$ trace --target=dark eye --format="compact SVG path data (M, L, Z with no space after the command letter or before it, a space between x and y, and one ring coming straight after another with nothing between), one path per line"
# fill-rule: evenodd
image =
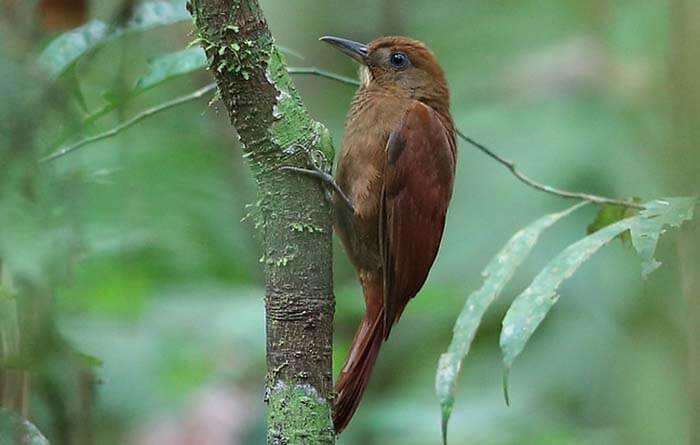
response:
M408 64L409 60L406 54L401 52L395 52L390 55L390 62L394 67L398 68L402 68L406 66Z

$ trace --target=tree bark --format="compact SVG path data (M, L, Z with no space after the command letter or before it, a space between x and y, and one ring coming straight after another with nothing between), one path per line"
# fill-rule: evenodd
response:
M700 46L700 3L696 0L670 0L669 83L671 87L672 118L672 152L674 156L673 171L676 189L685 195L700 195L700 127L697 120L700 113L700 62L697 57L697 50ZM687 302L689 399L690 405L689 420L690 424L689 441L690 445L700 445L700 276L700 225L697 218L682 227L678 239L678 248L681 265L683 291Z
M282 165L307 166L307 152L327 161L322 163L329 166L333 153L330 136L324 127L310 118L287 73L284 60L276 48L258 2L254 0L192 0L188 7L193 16L199 42L205 49L223 101L250 165L258 188L255 222L261 236L266 286L267 375L266 398L268 405L267 444L333 444L334 438L331 417L332 384L331 365L334 300L332 288L332 230L330 210L320 184L313 179L277 170Z

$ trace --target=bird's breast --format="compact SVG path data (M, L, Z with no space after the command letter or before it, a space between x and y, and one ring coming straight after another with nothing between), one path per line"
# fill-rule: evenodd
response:
M336 230L342 241L351 260L359 270L373 273L381 269L381 259L379 245L379 213L386 157L385 152L387 141L390 135L400 124L410 104L397 98L368 93L361 88L353 101L352 106L347 118L344 136L336 173L336 181L353 203L353 213L349 214L342 204L336 206Z
M347 118L344 137L337 169L337 182L354 203L357 216L361 218L374 218L378 211L384 172L386 143L391 133L398 127L410 104L407 100L360 90L353 101L352 106Z

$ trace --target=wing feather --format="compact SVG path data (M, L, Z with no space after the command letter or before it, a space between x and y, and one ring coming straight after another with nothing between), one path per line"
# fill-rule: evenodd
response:
M450 125L433 110L422 103L416 103L406 114L400 126L389 137L386 149L386 163L379 222L380 243L383 265L385 321L385 338L389 335L392 326L399 318L409 300L415 296L424 284L438 251L443 231L447 209L452 194L455 164L455 144Z

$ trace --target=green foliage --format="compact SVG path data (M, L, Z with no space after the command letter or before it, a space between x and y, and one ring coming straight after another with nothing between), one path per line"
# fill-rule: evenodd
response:
M586 203L579 203L561 212L545 215L516 233L486 267L482 273L485 281L479 289L470 294L455 324L453 336L447 352L441 355L436 376L436 390L442 409L442 426L443 442L447 444L447 426L453 407L457 381L462 361L468 353L477 330L487 309L495 300L512 277L516 270L526 258L544 231L562 218L566 217Z
M17 199L21 180L3 182L0 198L0 255L6 270L51 283L58 326L78 348L98 356L106 363L94 371L98 377L95 443L122 443L136 431L157 429L160 418L171 424L173 412L192 413L194 398L213 381L224 382L226 393L239 392L251 417L236 417L252 437L232 439L241 443L264 443L263 405L258 388L264 372L264 318L256 246L251 240L251 224L238 224L244 203L254 201L251 181L225 129L225 114L193 105L162 115L98 145L100 149L43 166L37 173L42 182L38 204ZM668 59L666 2L609 2L604 25L589 23L599 15L600 2L525 1L510 5L484 2L467 15L453 13L464 5L454 0L438 6L428 1L402 15L412 31L434 49L450 82L456 124L515 160L529 174L566 188L653 196L665 187L664 177L681 178L673 162L697 165L697 159L666 149L668 121L658 106L659 93L668 90L662 71ZM497 348L487 347L498 338L500 317L478 318L479 337L463 343L470 359L469 371L458 377L464 396L454 408L449 430L454 442L506 445L514 443L644 445L687 442L686 341L678 314L687 308L678 296L679 265L694 271L693 265L679 264L672 248L659 252L666 266L641 286L636 269L620 249L608 249L602 262L576 271L580 279L567 283L565 304L578 305L579 311L564 310L544 326L536 345L518 365L518 375L529 383L518 390L518 403L507 409L498 401ZM456 313L467 309L462 294L481 285L477 275L508 233L549 210L552 199L513 184L513 178L465 146L460 152L455 196L439 257L423 290L408 308L372 377L372 386L340 443L425 445L438 437L433 394L425 388L433 376L435 351L443 349ZM139 71L140 60L178 48L182 40L155 34L123 50L131 62L120 68L114 62L119 50L106 21L72 30L48 46L41 60L69 98L78 98L87 106L100 106L102 90L116 91L107 104L71 128L71 108L57 118L40 114L61 100L27 105L31 131L5 142L25 147L36 133L40 143L60 132L99 131L116 123L111 117L94 122L144 92L136 79L151 78L143 87L164 86L148 96L159 101L180 95L179 86L196 87L195 78L163 86L186 71L187 56L167 67L154 58L147 72ZM357 36L377 33L374 12L343 3L302 1L299 10L316 9L319 15L291 14L288 2L269 2L264 6L271 22L285 24L278 31L301 48L312 65L337 61L332 70L353 76L354 66L313 40L315 36L348 26L350 16ZM354 273L341 252L336 257L336 360L342 360L364 306ZM301 96L338 141L352 88L308 77L298 82ZM17 100L46 93L46 86L25 75L12 76L12 38L0 43L1 98L7 99L0 108L0 135L16 135L8 124L18 115ZM547 232L512 279L519 287L554 250L587 223L580 211ZM646 259L642 270L656 266L653 253L660 231L620 231ZM54 417L46 411L45 388L32 384L31 416L49 438ZM595 231L635 215L603 207ZM599 80L587 76L602 62L616 74ZM91 15L108 17L110 2L93 2ZM0 291L0 315L12 314L4 309L15 293ZM49 279L69 267L78 269L70 281ZM2 330L10 332L16 316L0 320ZM3 179L23 177L13 169L3 168ZM64 366L51 379L63 383ZM126 79L120 86L111 85L116 74ZM293 221L290 230L312 230ZM72 69L89 60L91 70ZM109 56L91 57L99 49ZM585 75L566 76L569 69Z
M594 220L587 228L587 234L591 234L596 232L607 226L634 215L636 210L634 208L613 204L605 204L600 206ZM623 241L630 241L630 236L629 231L626 231L619 235Z
M209 64L203 49L199 47L192 47L170 53L161 54L149 60L149 70L138 78L132 88L119 88L102 92L102 97L106 102L98 109L84 117L78 131L82 132L91 126L94 122L151 89L187 74L204 69ZM79 80L73 75L71 81L76 101L84 111L88 111L83 97L79 87ZM280 53L296 55L297 53L285 47L278 47ZM53 144L55 149L69 137L66 135L60 139L59 143ZM75 32L71 31L66 34Z
M0 445L50 445L47 440L32 423L22 418L14 412L4 408L0 408Z
M131 93L133 95L180 76L205 68L207 64L207 58L202 48L196 47L191 47L175 52L158 55L149 62L149 71L138 79L134 88Z
M667 199L657 200L647 204L638 217L632 219L631 230L631 237L633 246L642 259L642 272L645 277L662 264L653 257L660 235L665 232L665 227L678 227L685 221L693 219L693 213L697 198L669 198Z
M546 265L527 288L513 302L504 319L500 339L500 344L507 375L515 359L522 351L526 344L551 308L558 300L557 290L563 281L572 276L575 271L600 248L625 231L631 229L633 244L643 260L643 273L647 274L659 264L652 258L660 234L664 232L666 227L678 227L683 222L691 219L696 202L696 198L670 198L646 203L639 215L624 219L609 225L571 245Z
M72 355L79 363L88 368L98 368L103 366L103 360L93 355L82 352L75 350L71 350Z
M506 368L504 388L508 403L507 376L515 358L521 353L527 342L558 298L557 290L561 283L568 278L601 247L625 232L631 233L632 244L643 260L643 272L645 276L660 265L653 257L660 234L668 227L678 227L682 222L692 219L696 198L670 198L646 203L637 215L628 208L617 206L602 206L598 212L595 221L588 227L589 235L570 246L549 263L535 278L529 287L514 300L503 321L500 343ZM442 354L436 375L436 390L442 409L442 426L443 442L447 444L447 425L453 409L457 380L463 359L468 353L484 314L500 293L532 249L543 231L581 206L582 202L562 212L544 216L516 233L481 273L485 280L479 289L470 294L455 324L453 338L446 353Z
M98 20L93 20L79 27L60 35L47 46L39 57L40 64L44 67L51 78L58 78L75 65L81 58L109 42L131 33L142 32L157 27L171 24L191 18L180 1L155 1L140 4L135 10L132 18L124 25L115 26Z
M207 67L208 63L206 55L201 47L190 47L182 50L170 53L161 54L153 58L149 63L149 71L138 79L134 87L129 93L130 97L140 94L144 91L168 81L189 73L201 70ZM278 50L282 53L290 55L295 55L299 54L285 47L277 46Z
M39 60L40 64L44 67L52 78L57 78L70 68L78 59L92 50L105 43L110 36L109 25L99 20L93 20L73 30L61 35L50 43L40 56Z

